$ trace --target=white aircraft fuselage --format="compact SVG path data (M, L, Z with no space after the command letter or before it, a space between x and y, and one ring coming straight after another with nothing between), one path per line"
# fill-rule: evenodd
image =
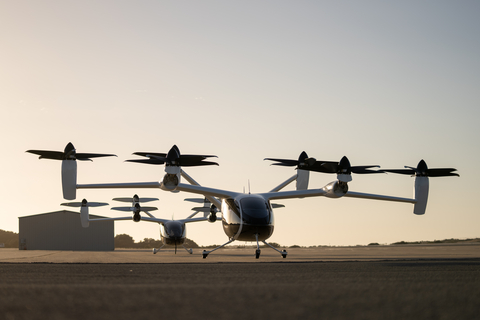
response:
M160 224L160 236L163 243L167 245L181 245L185 243L186 237L186 230L185 223L178 221L174 220L170 220Z
M261 241L268 239L273 234L274 228L274 215L269 201L259 195L253 194L245 194L232 198L222 199L222 223L225 234L231 239L243 241L256 241L257 239Z

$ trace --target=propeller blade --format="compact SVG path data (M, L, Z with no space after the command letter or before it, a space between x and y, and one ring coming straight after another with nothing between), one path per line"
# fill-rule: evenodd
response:
M130 162L139 163L148 164L157 165L161 165L165 163L166 162L162 160L149 158L150 159L139 159L129 160L125 160L125 162Z
M369 170L367 169L377 167L377 168L381 167L377 165L374 165L370 166L355 166L351 167L351 169L352 173L361 174L371 174L380 173L384 173L384 171L382 170Z
M453 168L435 168L433 169L428 169L427 171L427 175L431 177L453 176L459 176L459 174L451 172L457 170Z
M218 163L214 162L206 161L202 161L195 163L191 163L183 164L183 162L182 161L181 166L189 167L194 166L202 166L213 165L217 165L218 167Z
M122 202L133 202L133 198L121 197L119 198L114 198L111 200ZM149 202L159 200L158 198L139 198L139 202Z
M382 171L387 172L400 174L409 175L413 175L415 174L415 170L411 169L382 169Z
M283 159L271 158L267 158L263 159L266 160L278 162L279 163L274 163L271 165L286 166L294 166L298 165L298 160Z
M197 155L181 155L179 161L181 166L192 166L211 165L218 165L218 164L214 162L202 161L207 158L205 156ZM207 156L210 157L217 157L215 156Z
M322 163L321 164L322 169L320 172L320 170L317 172L332 173L337 173L338 169L339 171L339 167L338 163L334 162L324 162Z
M209 202L207 203L211 202L206 199L202 198L187 198L183 200L186 201L198 203L202 203Z
M90 158L106 157L113 156L117 157L116 156L115 154L104 154L86 153L76 153L76 156L75 156L77 160L91 160Z
M154 211L159 209L156 207L142 207L144 206L140 207L140 210L143 211Z
M296 165L293 165L285 163L273 163L270 165L275 166L282 166L291 167Z
M122 202L132 202L132 198L128 198L124 197L125 198L114 198L111 200Z
M71 202L67 203L61 203L62 206L77 207L81 207L82 205L82 203L80 202Z
M144 152L143 152L135 152L132 154L147 157L165 158L166 158L167 154L163 153Z
M271 205L273 209L278 208L282 208L286 206L282 204L272 203Z
M187 154L183 154L179 157L182 159L184 158L197 157L208 158L213 157L218 158L218 156L214 155L199 155Z
M133 207L112 207L111 210L121 211L128 212L133 211L136 209Z
M97 207L104 206L108 205L108 203L96 202L88 202L87 206L90 207Z
M59 160L63 160L64 156L64 153L62 152L57 151L37 150L27 150L26 152L38 155L40 156L39 159L48 159Z
M141 197L143 198L139 198L139 202L143 203L148 202L157 201L160 199L156 198L149 198Z
M96 202L87 202L87 206L90 207L97 207L109 205L108 203ZM68 203L62 203L61 205L65 206L76 207L80 207L82 206L82 202L72 202Z
M315 161L317 162L307 165L303 166L299 166L299 169L307 170L312 171L324 173L333 173L337 172L338 168L338 162L328 161Z

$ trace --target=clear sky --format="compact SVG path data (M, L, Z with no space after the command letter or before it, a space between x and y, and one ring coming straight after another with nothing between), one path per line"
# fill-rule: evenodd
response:
M166 152L176 143L183 153L217 154L220 166L192 168L186 171L202 185L242 192L250 184L251 192L266 192L294 174L294 169L270 166L264 157L296 158L303 150L316 159L338 160L346 154L353 165L379 164L384 168L402 168L424 159L430 167L456 167L461 177L431 178L428 210L424 216L414 216L413 205L360 199L338 199L316 198L279 201L287 206L275 212L276 228L270 241L286 245L343 245L479 237L480 213L477 198L479 189L480 127L480 3L476 1L67 1L0 1L0 103L1 117L0 192L1 196L0 229L18 232L18 217L63 209L59 161L45 160L24 152L29 149L62 150L70 140L80 152L116 153L118 157L78 163L78 183L159 181L164 176L163 167L123 162L135 151ZM157 190L78 190L77 198L119 205L110 199L134 195L158 197L156 217L188 217L192 204L182 200L192 194L173 194ZM398 175L354 176L349 190L412 198L414 178ZM227 242L220 223L189 224L187 236L203 246ZM116 234L129 233L137 241L147 238L159 238L159 229L154 223L115 222ZM312 173L310 187L320 187L335 179L334 175ZM91 212L109 217L122 215L105 207Z

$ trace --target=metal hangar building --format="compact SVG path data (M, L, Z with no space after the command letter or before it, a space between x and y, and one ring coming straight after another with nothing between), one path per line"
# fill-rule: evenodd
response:
M55 212L19 217L19 250L54 250L77 251L114 251L114 221L100 221L93 223L87 228L82 228L79 213L65 210ZM90 218L104 218L100 216L90 215Z

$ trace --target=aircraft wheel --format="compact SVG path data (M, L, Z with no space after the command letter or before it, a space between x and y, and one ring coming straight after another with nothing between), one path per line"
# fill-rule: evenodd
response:
M282 250L284 251L281 253L283 258L286 258L287 254L286 250Z
M204 259L208 256L208 252L207 252L204 250L202 254L203 255L203 259Z
M257 249L255 253L255 258L258 259L259 259L261 251L258 249Z

